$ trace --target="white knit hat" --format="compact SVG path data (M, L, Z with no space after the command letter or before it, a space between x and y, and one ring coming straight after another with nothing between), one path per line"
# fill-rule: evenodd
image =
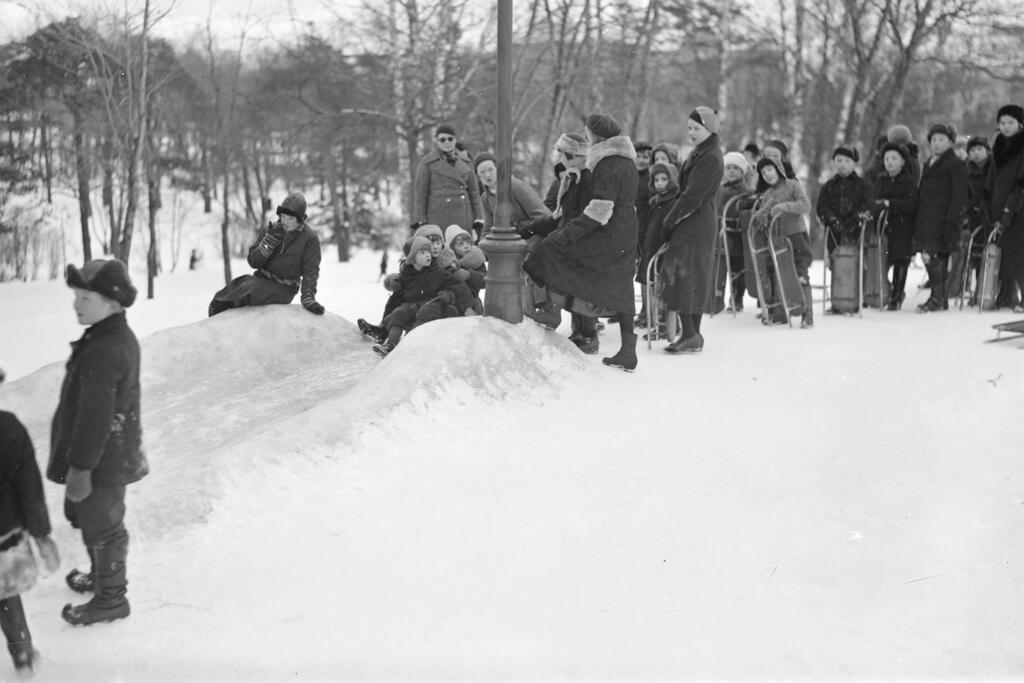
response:
M733 165L739 167L742 171L744 175L748 173L750 167L746 158L742 153L733 151L734 152L729 152L724 155L724 166Z

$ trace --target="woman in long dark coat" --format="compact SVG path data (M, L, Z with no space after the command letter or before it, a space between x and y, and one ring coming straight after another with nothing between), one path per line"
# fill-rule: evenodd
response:
M997 117L1000 132L995 139L992 150L992 170L988 184L989 206L989 216L1002 231L999 243L1002 249L1002 259L1000 267L1001 292L999 303L1014 307L1015 312L1023 312L1017 290L1024 291L1024 108L1018 105L1006 105L999 110Z
M967 201L968 191L968 176L966 164L956 156L953 146L956 135L951 126L944 124L934 124L929 131L928 138L932 156L923 168L919 186L914 238L917 247L923 254L931 287L931 294L928 300L917 308L918 312L925 313L949 309L946 295L946 284L949 256L956 247L958 241L960 218Z
M691 140L696 146L683 164L679 179L679 195L661 227L669 245L662 262L661 273L662 289L661 296L668 310L679 314L682 324L682 334L665 349L668 353L689 353L702 351L704 340L700 333L700 325L704 306L712 286L713 251L717 232L717 213L715 201L724 173L724 163L719 141L720 124L716 111L702 105L690 113L687 125Z
M902 145L886 142L879 152L883 166L882 172L876 176L874 187L875 203L878 210L886 210L885 232L887 239L887 259L892 268L892 285L887 310L893 311L900 309L905 297L905 286L910 264L915 252L913 247L914 221L917 199L917 184L908 149Z
M527 258L523 268L536 283L546 286L550 293L566 297L565 307L573 311L580 305L591 314L619 315L621 348L614 356L602 359L606 365L630 371L636 368L636 335L633 330L635 307L633 279L635 273L638 226L634 203L638 175L632 143L612 117L604 114L592 114L586 120L586 134L591 146L587 154L586 167L590 172L589 195L581 215L565 223L543 240Z

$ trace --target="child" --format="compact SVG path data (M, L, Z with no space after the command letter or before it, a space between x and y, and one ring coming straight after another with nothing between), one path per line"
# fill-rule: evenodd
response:
M910 151L902 145L886 142L880 150L884 171L877 176L874 187L876 209L886 211L885 231L887 239L887 261L892 267L892 286L887 310L894 311L900 309L905 297L905 286L910 262L915 252L913 246L914 218L917 200L917 185L910 159Z
M858 245L862 222L870 218L873 201L873 189L855 170L859 157L857 150L846 146L839 146L833 152L832 157L836 172L821 189L817 205L817 214L821 222L828 229L828 251L830 255L838 245Z
M486 258L484 252L478 247L472 243L472 237L459 226L453 224L446 230L445 241L449 249L454 253L455 260L449 269L458 279L466 284L473 299L470 311L482 316L483 306L478 293L486 287Z
M373 350L382 356L386 356L394 349L404 333L424 323L444 317L446 306L453 306L460 310L472 307L472 299L468 287L455 276L439 267L432 257L433 246L428 238L420 236L412 239L409 246L408 257L399 274L386 284L401 300L384 319L382 325L388 332L384 341L374 345Z
M651 259L665 241L663 229L665 219L679 194L678 171L674 163L658 162L653 165L650 172L651 194L649 201L648 227L639 267L638 279L642 284L647 282L647 273ZM664 336L664 312L659 305L658 309L652 311L652 316L659 331L659 336ZM641 323L646 327L646 319Z
M79 592L94 592L93 598L82 605L65 605L61 617L75 626L125 618L131 613L126 596L126 560L129 537L124 525L126 485L139 481L149 470L142 444L140 400L140 351L138 341L126 322L125 309L135 301L136 291L121 260L96 260L88 261L81 269L68 265L66 282L74 291L74 307L79 323L88 327L80 340L73 344L51 429L50 457L46 475L49 480L66 485L65 513L73 528L79 528L93 565L89 574L73 570L67 577L68 586Z
M760 229L766 231L776 217L779 233L790 240L797 273L802 286L804 305L801 328L813 328L813 315L812 296L808 272L813 257L803 215L810 212L810 203L799 181L785 177L785 168L781 163L766 155L757 163L758 183L756 190L760 197L750 221ZM766 309L762 315L768 315Z
M0 578L0 625L16 670L24 672L32 671L38 653L33 647L20 594L34 583L37 571L35 564L31 559L30 537L35 540L39 553L48 572L56 571L59 565L59 557L56 546L50 537L51 528L44 496L43 484L36 461L32 442L26 429L13 413L0 410L0 492ZM5 375L0 369L0 384Z
M726 223L726 237L729 256L729 275L732 285L731 289L733 309L742 312L745 281L742 235L739 230L739 200L729 203L733 198L750 193L751 189L747 181L751 168L745 156L738 152L730 152L724 155L724 172L723 181L717 199L718 216L722 217L728 207L728 215L724 216Z

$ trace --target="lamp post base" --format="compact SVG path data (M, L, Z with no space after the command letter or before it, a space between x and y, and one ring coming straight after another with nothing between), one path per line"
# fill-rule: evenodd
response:
M527 243L511 228L493 228L488 236L478 244L488 257L488 263L485 293L485 315L499 318L510 323L521 323L524 317L523 304L524 278L522 266L527 250Z

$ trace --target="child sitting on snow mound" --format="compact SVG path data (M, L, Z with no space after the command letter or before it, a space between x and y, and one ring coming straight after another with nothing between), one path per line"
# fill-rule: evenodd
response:
M211 317L230 308L276 304L289 304L301 289L301 304L308 311L317 315L324 314L324 307L315 300L321 257L319 238L305 222L307 202L301 193L291 193L277 208L278 221L266 229L248 252L248 264L257 270L251 275L244 275L234 279L226 286L215 294L207 311Z
M445 231L445 242L453 254L455 259L449 269L459 280L466 283L474 300L472 307L477 314L483 314L483 305L478 293L485 287L487 270L485 254L480 248L473 244L471 235L459 226L454 224Z
M441 268L433 259L431 241L423 236L413 238L409 244L407 259L396 277L389 276L386 285L400 300L391 312L385 316L382 325L388 336L373 346L374 351L384 357L395 348L403 334L422 324L445 317L449 308L457 314L468 310L471 315L473 299L467 286L453 274Z

